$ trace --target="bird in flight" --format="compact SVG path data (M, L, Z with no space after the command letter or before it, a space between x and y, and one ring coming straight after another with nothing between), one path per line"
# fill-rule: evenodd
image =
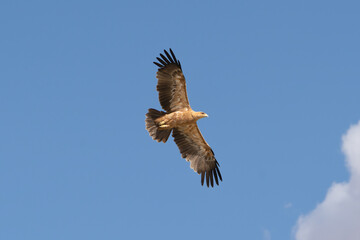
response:
M165 112L150 108L146 116L146 129L154 140L165 143L168 139L171 132L183 158L190 162L190 167L196 172L201 175L201 183L203 186L205 178L207 186L214 186L214 181L219 186L219 178L222 182L222 177L219 168L219 164L216 159L213 151L203 137L197 125L197 120L208 116L206 113L193 111L189 103L187 95L185 78L183 74L180 62L175 56L170 48L170 54L164 50L165 55L161 54L157 58L158 62L153 63L159 67L156 76L158 80L157 89L159 93L159 100L161 105Z

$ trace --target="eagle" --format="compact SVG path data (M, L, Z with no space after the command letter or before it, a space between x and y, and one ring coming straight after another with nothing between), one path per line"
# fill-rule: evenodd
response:
M201 175L201 183L203 186L205 178L207 186L214 186L214 181L219 186L219 178L222 182L222 177L219 168L219 164L216 159L213 151L202 135L197 125L197 120L208 116L205 112L195 112L190 106L187 94L185 77L182 70L180 62L175 55L170 47L170 54L164 49L164 55L160 53L160 57L157 57L158 62L153 63L159 67L156 77L158 79L157 88L160 104L164 111L160 111L155 109L150 108L146 114L146 129L151 137L158 142L166 142L170 136L171 132L175 142L178 147L183 158L190 162L190 167L196 172Z

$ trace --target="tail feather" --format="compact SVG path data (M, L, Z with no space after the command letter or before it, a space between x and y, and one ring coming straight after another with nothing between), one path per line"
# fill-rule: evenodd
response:
M155 109L149 109L147 114L146 115L146 121L145 119L146 125L146 129L149 133L151 137L155 140L159 142L161 141L165 143L168 139L172 130L173 129L164 130L158 129L160 128L156 125L155 120L160 117L165 115L166 113L162 111L159 111Z

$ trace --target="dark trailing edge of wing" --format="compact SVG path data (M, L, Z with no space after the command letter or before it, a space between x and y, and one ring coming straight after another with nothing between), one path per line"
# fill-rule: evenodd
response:
M160 57L162 58L157 57L158 62L152 62L156 65L161 69L165 68L167 65L171 64L175 64L181 68L181 66L180 61L176 59L175 55L170 47L169 52L170 50L170 54L165 50L164 49L165 57L164 55L160 53Z
M206 183L207 187L209 187L209 182L213 188L214 184L214 179L215 177L215 182L218 186L219 184L219 178L222 182L222 177L220 171L218 167L220 166L218 162L215 159L215 168L208 170L210 171L205 171L201 173L201 183L203 186L205 178L206 175Z

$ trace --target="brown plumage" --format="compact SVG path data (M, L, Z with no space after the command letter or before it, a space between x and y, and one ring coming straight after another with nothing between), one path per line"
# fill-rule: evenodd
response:
M219 178L222 182L222 178L219 169L219 165L210 146L206 142L198 128L196 121L207 116L204 112L196 112L191 109L188 99L186 89L186 82L181 67L179 59L178 61L170 48L170 54L164 49L165 55L160 54L161 58L157 57L158 62L153 63L159 67L156 78L158 79L157 90L159 93L159 100L162 107L166 112L150 109L146 115L146 128L153 139L159 142L166 142L171 132L183 158L190 162L190 167L196 172L201 175L201 184L203 185L205 178L207 186L214 186L214 181L219 186Z

